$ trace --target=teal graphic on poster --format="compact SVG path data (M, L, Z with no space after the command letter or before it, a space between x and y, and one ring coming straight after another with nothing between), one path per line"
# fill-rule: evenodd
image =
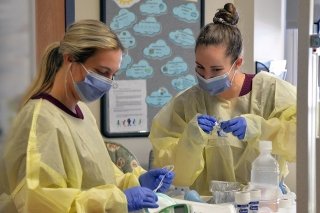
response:
M175 57L173 60L169 61L164 65L161 67L161 71L164 75L171 76L177 76L184 73L188 71L188 67L187 63L182 59L184 58L179 57Z
M123 31L118 34L117 34L123 46L127 49L134 48L136 45L136 41L134 37L133 37L129 31Z
M195 4L193 3L187 3L189 4L184 4L174 8L173 11L174 16L180 20L190 23L195 22L199 19L200 15L197 9Z
M178 90L176 91L181 91L191 87L197 84L197 82L196 78L192 75L188 74L190 75L183 76L172 80L171 83L174 89Z
M123 30L127 28L133 24L135 24L134 23L136 19L136 15L128 10L126 9L121 9L118 14L113 18L111 23L110 24L110 28L114 31L119 31Z
M140 7L140 12L144 15L151 15L156 16L163 15L167 13L167 7L166 3L163 2L163 0L146 0L145 3L141 4Z
M140 21L136 24L135 24L133 28L134 32L135 32L143 36L154 36L160 33L161 31L161 24L157 21L155 17L147 17L147 18Z
M140 60L137 64L133 64L126 72L126 76L129 77L136 79L140 79L151 78L153 74L153 69L146 60Z
M119 70L120 71L116 72L116 76L118 76L122 74L129 66L130 64L131 66L132 60L132 59L130 55L126 54L125 54L122 59L121 65Z
M167 88L162 87L157 90L152 92L151 95L147 96L146 99L146 103L151 106L156 107L161 107L168 103L172 96L169 92Z
M194 48L195 43L195 39L192 30L189 28L187 28L183 30L177 30L169 33L169 37L173 43L174 42L177 45L182 47L185 48Z
M170 56L171 54L171 49L164 40L160 39L153 43L152 43L147 47L143 50L144 56L148 58L154 59L158 59L159 60Z

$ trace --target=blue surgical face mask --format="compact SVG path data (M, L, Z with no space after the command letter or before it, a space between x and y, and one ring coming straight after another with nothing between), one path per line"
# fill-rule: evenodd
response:
M89 102L94 101L102 97L105 93L109 91L112 86L113 81L96 73L86 69L83 64L81 64L87 73L87 74L84 80L79 82L74 82L73 78L72 78L75 90L76 90L81 100L85 102Z
M204 90L209 92L212 95L216 95L226 90L231 87L233 79L235 75L235 71L231 81L230 80L228 77L235 63L236 62L234 62L229 71L226 73L222 75L214 77L209 79L204 79L197 71L196 74L198 81L199 86Z

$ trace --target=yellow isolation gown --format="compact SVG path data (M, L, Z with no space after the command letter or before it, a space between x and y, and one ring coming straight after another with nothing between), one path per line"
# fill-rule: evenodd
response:
M228 100L213 96L196 86L180 93L172 100L154 117L149 138L152 144L154 153L154 165L160 167L173 164L176 175L173 185L178 186L189 186L203 195L209 195L209 184L211 180L237 181L246 185L250 180L251 163L258 155L259 151L258 144L259 140L271 140L273 144L272 152L278 159L281 177L288 175L287 161L295 161L296 157L296 88L287 82L279 79L266 72L261 72L253 78L252 91L245 95ZM244 140L240 141L230 133L225 137L218 137L215 130L210 135L205 133L198 125L196 117L201 114L207 114L223 120L228 120L240 115L246 119L247 127Z
M58 213L67 212L127 212L127 202L126 197L122 190L139 185L138 176L145 171L141 167L137 167L132 173L123 174L113 163L110 158L102 137L98 129L94 118L87 106L81 102L77 103L83 114L83 119L73 116L45 99L32 99L24 106L17 116L13 125L12 131L5 145L2 158L0 180L1 185L0 198L0 212L54 212Z

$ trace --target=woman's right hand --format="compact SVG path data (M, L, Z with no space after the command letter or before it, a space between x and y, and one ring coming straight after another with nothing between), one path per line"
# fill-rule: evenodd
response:
M207 115L199 115L197 118L198 124L201 129L208 134L210 134L213 129L215 125L217 120L213 116Z
M128 211L134 211L139 210L145 208L155 208L159 207L157 203L158 199L157 195L151 190L145 187L141 187L140 186L136 187L130 188L124 191L125 194L127 199L128 207Z

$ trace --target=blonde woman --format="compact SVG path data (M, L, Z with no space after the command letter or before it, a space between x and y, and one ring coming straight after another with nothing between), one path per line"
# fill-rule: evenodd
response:
M94 118L88 108L83 102L97 100L111 88L113 77L119 68L122 58L123 47L116 35L103 23L93 20L82 20L71 25L62 40L49 46L44 55L40 70L25 97L23 105L14 122L11 133L6 142L2 160L1 183L4 189L0 198L0 212L124 212L157 207L157 196L153 191L164 176L163 185L158 191L162 192L168 189L175 174L164 169L157 169L146 172L140 167L136 168L132 173L123 174L111 161Z

